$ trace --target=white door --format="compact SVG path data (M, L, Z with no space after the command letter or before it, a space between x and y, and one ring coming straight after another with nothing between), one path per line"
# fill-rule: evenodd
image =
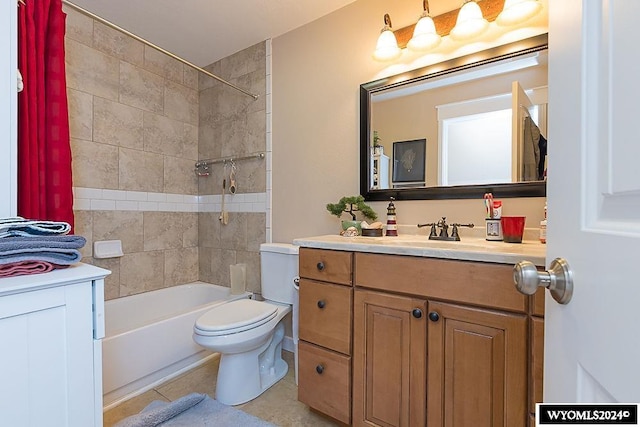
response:
M574 286L573 299L566 305L559 305L547 293L545 333L544 401L549 402L640 402L640 250L640 134L638 125L640 108L640 57L637 53L640 37L637 20L640 16L640 0L563 0L549 2L550 20L549 103L548 262L557 257L565 258L573 270Z

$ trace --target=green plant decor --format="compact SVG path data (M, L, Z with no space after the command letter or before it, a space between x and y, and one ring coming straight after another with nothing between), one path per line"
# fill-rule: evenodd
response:
M351 215L353 221L356 221L356 212L360 212L364 217L373 220L377 220L377 215L373 209L364 202L364 197L360 195L356 196L342 197L338 203L334 204L327 204L326 207L329 212L339 218L345 212Z

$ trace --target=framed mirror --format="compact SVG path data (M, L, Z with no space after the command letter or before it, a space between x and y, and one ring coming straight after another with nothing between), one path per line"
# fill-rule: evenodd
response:
M489 191L497 198L522 197L542 197L546 195L547 61L548 36L545 34L360 85L360 191L366 200L415 200L480 198Z

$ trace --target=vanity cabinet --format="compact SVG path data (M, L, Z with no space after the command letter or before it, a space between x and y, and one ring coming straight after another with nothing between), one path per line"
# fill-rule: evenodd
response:
M104 335L104 277L110 272L90 265L76 264L65 269L43 274L31 275L0 279L0 340L2 344L0 357L0 424L7 426L58 426L75 427L102 426L102 365L101 340Z
M300 294L299 335L298 358L298 400L312 408L345 424L351 424L351 371L353 290L352 285L352 253L346 252L301 248L299 254Z
M514 290L512 279L512 266L486 263L404 256L355 253L354 362L354 425L407 426L421 425L436 426L525 426L528 422L528 298ZM390 387L378 379L379 371L385 376L394 375L398 387ZM381 357L380 339L391 339L387 349L393 356Z
M344 423L359 426L451 426L524 427L534 421L535 402L542 399L542 381L544 289L530 297L518 293L513 284L513 265L404 255L303 248L300 252L300 306L299 399L311 407ZM342 273L329 272L331 263L327 257L342 258ZM342 306L328 316L322 317L329 305ZM345 280L350 267L353 272L351 281ZM351 407L350 418L344 414L347 404ZM331 370L326 368L332 364L340 366Z

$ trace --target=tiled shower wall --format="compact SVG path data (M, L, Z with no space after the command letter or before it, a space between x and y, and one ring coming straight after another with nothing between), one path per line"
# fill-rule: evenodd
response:
M83 250L83 261L112 270L105 284L105 297L109 299L194 281L199 279L229 286L228 263L248 262L250 287L259 291L259 269L257 249L264 233L264 210L249 202L250 210L263 212L246 213L237 207L224 229L209 220L219 215L212 212L199 213L202 200L214 202L208 208L217 208L215 196L200 199L198 185L205 194L216 194L214 182L221 182L222 171L213 167L214 175L205 183L192 172L197 158L217 157L244 152L257 144L252 140L262 131L262 144L260 150L264 150L264 108L256 108L257 102L235 104L239 96L199 79L197 71L69 8L64 9L68 15L66 40L67 82L73 163L76 233L87 237L87 244ZM265 168L244 163L238 165L238 193L249 193L244 198L259 201L264 198ZM122 240L124 256L120 258L94 259L92 248L94 240ZM257 78L242 64L229 78L244 84L246 79L260 86ZM213 105L203 110L210 114L201 120L200 98ZM236 149L228 146L237 142L241 132L248 143ZM207 135L205 149L198 149L198 135ZM264 85L264 46L262 50L262 85ZM210 136L217 131L233 132L233 137L226 133ZM213 267L227 270L225 274L213 271ZM250 111L262 115L262 124ZM252 90L264 94L264 86ZM202 245L203 256L199 255L199 240ZM206 124L205 129L199 129L200 121ZM224 60L212 66L222 66Z
M211 165L211 176L199 178L199 193L206 200L220 201L224 178L227 186L226 203L233 202L240 195L256 201L242 209L232 208L226 225L220 224L218 205L208 209L201 209L199 216L199 232L200 280L229 286L229 264L247 263L247 289L260 292L260 268L259 245L266 241L266 160L257 158L237 162L236 167L237 194L231 198L228 193L231 165L217 164ZM209 65L206 69L239 87L259 96L256 100L204 75L200 74L199 159L210 159L249 156L266 151L266 82L267 74L265 57L267 43L260 43Z

